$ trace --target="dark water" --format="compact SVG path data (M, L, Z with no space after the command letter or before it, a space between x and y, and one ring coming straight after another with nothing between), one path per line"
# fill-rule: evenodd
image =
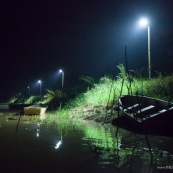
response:
M148 136L150 146L152 151L153 159L151 159L151 156L146 139L144 135L135 134L125 130L114 127L110 125L101 125L91 122L75 122L61 123L48 126L36 123L32 124L27 121L28 117L22 117L19 126L17 133L15 133L18 120L18 116L9 119L9 115L14 115L14 112L10 112L5 109L1 109L0 114L0 172L3 173L13 172L20 173L25 173L46 172L53 173L57 172L62 173L89 173L87 172L96 173L138 173L173 172L173 138L157 136Z

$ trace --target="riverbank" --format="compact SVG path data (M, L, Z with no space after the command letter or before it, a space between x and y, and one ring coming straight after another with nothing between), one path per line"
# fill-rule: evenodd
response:
M103 105L99 105L101 106L88 106L81 108L78 107L72 108L69 110L70 114L70 118L72 118L72 119L77 117L84 120L89 120L94 121L100 123L111 123L112 119L116 118L117 117L117 113L114 106L108 106L110 107Z
M31 96L25 99L25 104L32 103L38 104L40 103L48 105L48 111L52 111L56 112L56 118L53 118L53 120L65 118L67 122L71 119L81 119L107 123L111 122L112 119L117 117L117 113L115 109L117 101L120 95L125 95L127 94L147 96L171 102L173 102L173 75L165 76L160 75L156 77L151 79L139 77L135 76L135 73L133 78L127 74L123 65L119 65L120 72L116 78L116 79L107 76L100 78L100 80L81 92L79 90L73 89L53 90L48 90L46 94L42 97L38 96ZM9 101L9 103L22 103L23 99L14 98Z

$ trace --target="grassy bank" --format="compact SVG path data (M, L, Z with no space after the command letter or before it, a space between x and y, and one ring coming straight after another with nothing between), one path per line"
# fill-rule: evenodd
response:
M165 100L173 102L173 75L165 76L160 75L156 77L151 79L135 77L129 77L125 72L122 76L122 72L120 75L115 78L113 78L106 76L101 78L98 83L94 84L91 89L78 95L73 99L68 102L64 105L64 113L69 115L64 117L69 118L79 118L97 120L99 121L108 116L108 117L115 113L113 109L112 109L114 105L116 105L117 100L120 94L138 94ZM61 112L58 109L57 112Z
M50 116L47 117L46 122L55 122L58 120L65 121L71 118L78 118L91 119L98 120L115 113L112 108L116 103L119 96L125 94L138 94L165 100L173 102L173 75L165 76L160 75L156 77L151 79L140 77L138 77L127 74L123 65L119 65L120 73L114 78L107 76L101 78L97 83L93 84L91 88L85 90L85 92L74 94L74 92L68 92L60 90L53 91L49 89L47 93L40 101L49 105L49 107L54 109L54 113L53 116L50 112ZM39 102L39 97L32 96L24 101L27 103L34 102ZM60 103L62 103L62 107L63 108L59 109Z
M68 103L69 108L73 108L74 110L74 106L78 111L78 115L80 116L84 107L90 106L91 107L95 107L100 106L104 109L105 107L105 109L114 105L115 105L120 94L136 94L143 95L160 99L173 102L173 77L172 75L164 77L162 75L152 79L138 78L133 78L129 79L126 75L124 78L120 77L113 79L109 77L104 77L100 79L99 83L94 85L93 88L80 95L75 99Z

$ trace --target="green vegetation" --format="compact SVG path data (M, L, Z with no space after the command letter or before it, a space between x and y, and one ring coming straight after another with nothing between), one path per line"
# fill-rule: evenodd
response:
M107 110L116 105L117 100L120 94L136 94L148 96L169 101L173 101L173 75L163 76L160 73L157 77L150 79L142 77L138 74L133 73L127 73L124 66L121 63L118 67L120 72L116 78L112 78L108 76L103 77L96 83L94 83L94 78L87 76L81 76L82 80L89 84L90 88L86 87L84 92L75 92L71 90L64 90L62 93L62 90L47 90L47 93L41 100L40 96L32 96L25 101L25 103L37 103L42 102L40 103L48 104L50 110L56 110L55 116L47 116L52 118L47 118L47 121L56 121L56 119L61 119L61 121L66 120L70 118L83 118L90 117L91 120L93 118L87 114L91 113L94 117L99 116L105 117ZM18 100L12 99L9 103L14 103ZM62 104L62 108L60 110L60 104Z
M41 96L30 96L30 97L26 99L22 98L24 97L20 98L15 97L10 99L8 103L9 104L15 103L16 104L20 104L24 103L28 104L33 103L39 103L41 99Z
M120 69L120 73L115 80L107 76L101 78L98 84L94 84L92 88L84 93L82 94L81 94L69 103L67 104L71 107L76 106L98 105L105 105L114 103L114 100L118 100L117 99L120 95L122 89L122 94L135 94L144 95L157 98L163 99L168 101L172 101L173 95L173 77L172 75L164 77L165 76L160 75L157 77L150 80L145 78L139 78L133 77L130 75L128 76L123 66L118 66Z
M104 112L103 115L104 116L106 111L102 111L105 110L109 107L113 107L113 105L115 105L120 94L136 94L143 95L160 99L173 102L173 75L165 76L160 75L156 77L151 79L133 76L131 74L127 74L123 65L119 65L118 67L120 71L118 75L115 79L107 76L101 78L100 81L96 84L94 84L92 88L84 93L81 94L66 105L70 108L76 109L75 116L80 116L81 118L82 112L84 108L89 106L91 109L95 107L100 106L102 110L101 109L100 113Z

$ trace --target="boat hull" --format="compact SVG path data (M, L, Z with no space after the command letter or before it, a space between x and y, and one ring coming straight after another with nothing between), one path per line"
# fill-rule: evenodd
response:
M30 106L28 107L24 107L24 115L41 115L45 113L47 108L48 107L34 107Z
M159 135L173 136L172 132L173 130L173 107L172 103L148 97L136 96L122 96L119 100L119 108L121 116L118 118L113 119L112 124L126 129L132 131L139 133L143 133Z
M19 110L24 108L25 107L31 106L33 104L9 104L8 107L9 105L9 109L19 109Z

